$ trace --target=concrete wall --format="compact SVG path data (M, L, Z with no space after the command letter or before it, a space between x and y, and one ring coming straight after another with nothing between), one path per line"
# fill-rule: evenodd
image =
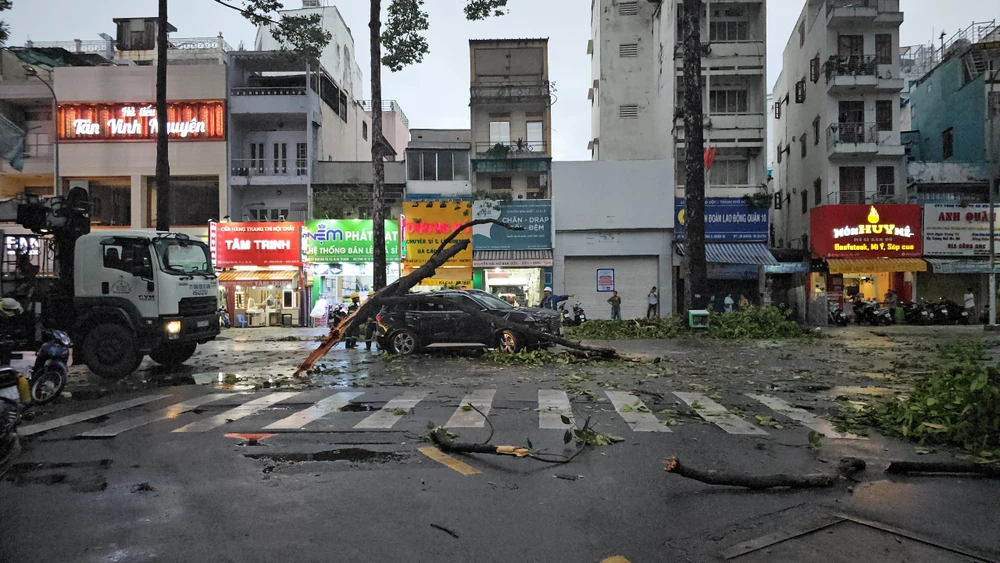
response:
M409 143L410 137L410 131L404 115L399 112L391 111L382 111L382 117L383 121L382 125L383 131L383 135L396 152L395 160L403 160L405 151ZM371 114L367 112L370 120Z
M985 73L966 85L963 78L963 56L958 54L940 65L930 74L913 86L910 95L910 108L912 129L919 131L922 157L929 161L944 161L942 133L947 129L954 128L954 154L947 160L957 162L981 162L985 160L986 124L986 92Z
M318 142L315 155L318 160L337 161L356 161L371 160L371 144L372 140L371 117L353 99L348 99L347 109L348 117L346 123L325 104L321 104L322 125L318 129ZM367 140L362 133L365 128L367 132Z
M553 162L551 176L554 223L556 231L615 229L672 229L674 219L673 172L674 162L670 160L646 161Z
M60 103L77 102L138 102L155 101L156 66L132 67L103 67L60 67L55 70L55 90ZM169 66L167 73L167 95L169 100L227 100L226 65L214 65L183 65Z

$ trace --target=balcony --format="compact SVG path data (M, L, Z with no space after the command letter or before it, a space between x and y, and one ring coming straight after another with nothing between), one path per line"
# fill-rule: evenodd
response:
M710 140L713 146L730 147L764 146L766 134L766 115L762 113L743 113L739 114L706 114L704 122L704 133L706 140ZM676 115L675 120L675 135L677 144L683 144L685 137L684 119L682 115Z
M275 161L274 159L231 159L230 179L233 186L268 185L306 184L308 179L308 161L304 159L291 159Z
M702 74L737 75L762 75L764 71L764 57L765 45L763 41L746 41L714 41L702 46ZM675 70L678 76L683 75L683 55L684 51L682 43L676 43L675 48Z
M900 25L903 21L903 14L900 10L899 0L826 0L826 10L829 27L847 27L877 24L884 25Z
M480 83L473 84L470 89L470 104L482 104L535 103L547 106L551 105L551 90L549 81L533 81L531 82L514 82Z
M529 172L543 172L549 170L551 159L546 143L542 141L505 141L496 143L486 142L476 142L472 162L474 171L480 173Z
M230 91L230 107L233 114L306 114L309 103L306 87L232 87Z
M831 56L824 65L828 91L833 94L856 94L860 92L900 92L905 84L902 78L890 78L892 74L892 64L878 64L874 56L869 56L847 55L849 56Z
M861 204L905 204L910 202L908 196L904 193L896 193L895 186L890 184L880 186L875 194L860 190L844 189L838 192L832 192L828 194L827 200L826 204L852 204L856 205Z
M835 123L827 128L827 141L828 157L832 159L857 157L862 156L873 156L902 157L905 152L904 148L894 136L891 130L882 131L876 123Z

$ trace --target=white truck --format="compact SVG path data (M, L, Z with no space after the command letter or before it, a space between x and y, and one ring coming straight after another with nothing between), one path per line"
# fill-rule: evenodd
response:
M55 251L54 270L50 276L18 260L18 281L12 294L32 315L24 333L28 341L44 327L68 331L74 343L74 363L86 364L97 376L120 379L136 371L145 355L167 367L180 364L192 357L198 344L214 339L221 332L218 317L218 283L207 244L183 234L148 230L109 230L90 233L89 201L86 191L75 187L68 195L43 199L26 193L0 203L0 222L15 223L50 240Z

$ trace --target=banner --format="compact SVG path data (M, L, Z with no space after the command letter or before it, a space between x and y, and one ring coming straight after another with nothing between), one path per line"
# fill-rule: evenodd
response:
M970 256L989 257L989 204L952 205L948 204L925 204L923 215L923 228L924 256ZM994 239L1000 243L1000 224L994 211Z
M292 222L268 222L216 223L209 223L210 246L215 266L219 268L238 266L302 266L302 223Z
M416 201L404 203L403 216L401 223L406 249L405 270L412 271L425 263L447 237L458 227L471 220L471 202L435 201ZM437 270L435 279L451 281L472 279L472 249L471 244ZM468 228L455 237L454 241L471 240L471 234ZM428 280L427 284L433 284L432 280Z
M493 218L524 230L517 231L510 230L495 224L476 225L471 230L474 250L517 250L552 249L552 211L551 200L516 200L505 203L493 200L481 200L473 203L473 219Z
M159 126L154 102L129 103L107 102L59 104L57 133L59 142L155 141ZM225 119L226 115L225 102L221 100L202 101L168 102L166 125L169 139L173 141L222 141L226 139Z
M744 198L705 198L705 241L710 242L767 242L769 234L768 217L768 208L752 209ZM675 198L675 220L674 239L678 242L684 241L685 217L685 198Z
M340 219L336 220L310 220L305 222L306 236L306 260L311 263L366 263L373 262L373 221L369 219ZM385 231L386 262L399 262L399 223L392 220L385 220Z
M884 205L825 205L814 208L810 211L810 244L816 257L821 258L920 258L922 253L921 220L921 209L919 205L888 204Z

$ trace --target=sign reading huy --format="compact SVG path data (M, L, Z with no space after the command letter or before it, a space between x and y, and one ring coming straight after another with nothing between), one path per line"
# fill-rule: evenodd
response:
M160 125L154 103L68 103L59 105L58 137L61 142L108 141L155 141ZM168 102L166 125L168 136L173 140L193 141L208 140L225 140L225 101L200 101Z
M301 251L302 239L301 231L303 224L295 222L248 222L244 223L210 223L210 246L216 267L249 266L263 267L272 265L299 266L303 264Z
M922 252L922 240L920 234L920 205L824 205L812 209L810 213L810 243L816 256L822 258L840 257L897 258L919 258Z
M924 254L930 256L989 256L989 204L952 205L944 204L926 204L924 208L923 238L924 244ZM995 240L1000 241L1000 222L995 211L993 217L995 224Z
M341 219L339 220L311 220L304 222L307 231L306 250L307 260L311 263L364 263L373 262L373 222L369 219ZM385 220L385 235L386 257L388 262L399 262L399 229L397 221Z

